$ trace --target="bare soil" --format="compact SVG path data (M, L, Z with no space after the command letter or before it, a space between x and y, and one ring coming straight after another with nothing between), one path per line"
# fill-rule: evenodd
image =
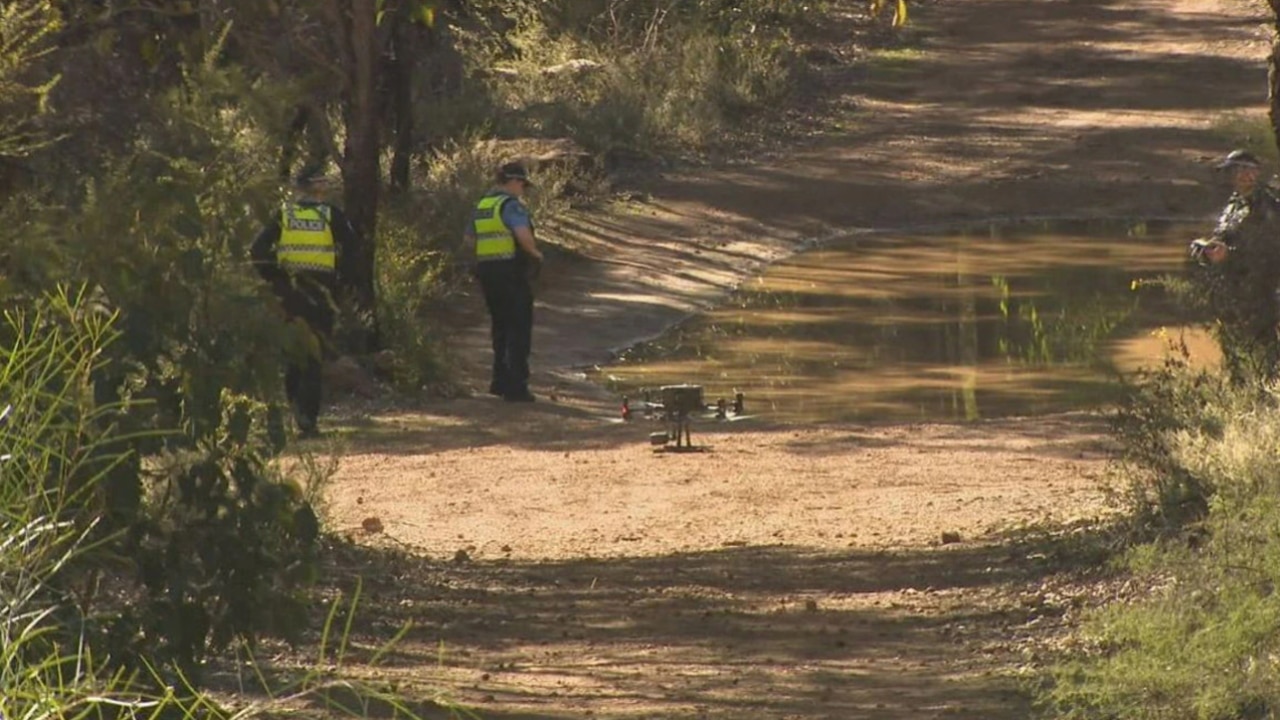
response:
M1226 194L1208 167L1230 144L1218 127L1224 117L1265 114L1267 33L1255 5L1227 0L921 0L898 49L868 49L864 2L839 2L821 44L823 103L793 117L791 132L743 161L667 173L606 213L572 218L549 235L581 253L549 265L540 289L534 360L539 404L514 406L483 396L433 403L417 410L357 417L329 496L331 522L355 541L333 554L345 586L364 575L368 621L360 625L359 653L387 640L404 620L415 624L383 667L356 669L405 688L443 691L489 718L1023 718L1030 708L1018 675L1088 600L1074 583L1103 559L1076 529L1107 513L1103 487L1110 451L1102 417L1090 413L958 424L783 427L758 420L697 429L708 453L657 454L646 444L647 425L616 423L617 400L583 378L581 369L711 303L764 265L817 241L858 229L1022 215L1206 217ZM459 358L473 386L482 390L486 362L484 317L473 297L474 327L459 340Z

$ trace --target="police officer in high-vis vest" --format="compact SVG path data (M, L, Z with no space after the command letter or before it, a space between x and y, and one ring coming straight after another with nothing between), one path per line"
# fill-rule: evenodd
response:
M303 437L319 435L317 422L321 407L323 351L334 329L336 313L335 297L351 275L345 265L353 255L355 231L343 212L324 198L332 188L329 180L319 169L306 169L296 179L294 200L285 203L274 220L266 226L253 243L251 255L259 274L269 283L281 302L286 318L292 322L301 321L309 331L308 346L289 362L285 375L287 397L293 406L299 431Z
M532 219L521 199L531 184L526 168L517 162L501 166L497 174L495 187L477 203L464 239L474 254L476 275L480 283L491 319L493 358L492 377L488 392L510 402L531 402L535 399L528 387L534 300L531 281L541 266L543 257L536 244Z

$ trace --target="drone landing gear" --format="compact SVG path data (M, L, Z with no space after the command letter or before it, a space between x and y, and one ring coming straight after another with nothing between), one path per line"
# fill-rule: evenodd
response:
M724 399L719 400L714 407L704 403L702 386L693 385L676 385L661 387L661 402L656 403L649 400L647 393L644 403L646 417L656 412L660 413L667 429L649 434L650 443L660 452L707 452L709 448L702 446L694 446L691 437L691 421L694 413L714 410L716 420L728 420L729 408ZM740 416L743 412L743 393L737 393L733 405L734 416ZM632 413L628 398L623 397L623 419L630 419Z
M688 410L681 409L673 413L666 413L667 430L650 434L650 443L658 447L659 452L706 452L709 448L702 446L693 446L691 438L691 424Z

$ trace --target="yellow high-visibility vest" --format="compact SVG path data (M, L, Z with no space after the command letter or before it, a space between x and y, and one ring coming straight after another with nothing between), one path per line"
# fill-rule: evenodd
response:
M326 205L305 206L294 204L286 204L282 211L281 232L276 255L278 265L286 270L323 272L332 273L336 272L337 248L331 225L331 209Z
M486 196L479 201L473 213L473 226L476 239L476 258L478 262L508 260L515 257L517 248L516 238L511 230L503 223L501 215L503 204L509 200L519 202L513 196L503 193L499 193Z

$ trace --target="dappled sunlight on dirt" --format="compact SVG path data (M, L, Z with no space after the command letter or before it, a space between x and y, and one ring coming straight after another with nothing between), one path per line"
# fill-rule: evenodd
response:
M354 672L413 693L447 687L450 699L479 708L485 718L740 718L745 717L1022 718L1030 708L1016 680L999 672L1007 655L1024 637L1067 620L1080 609L1064 592L1067 577L1105 556L1088 550L1087 537L1066 532L996 544L968 544L917 550L820 550L783 544L595 560L434 562L388 550L339 547L330 553L337 590L350 595L363 576L362 605L348 657L357 664L382 649L382 639L395 628L408 628L401 641L381 658L378 668Z

